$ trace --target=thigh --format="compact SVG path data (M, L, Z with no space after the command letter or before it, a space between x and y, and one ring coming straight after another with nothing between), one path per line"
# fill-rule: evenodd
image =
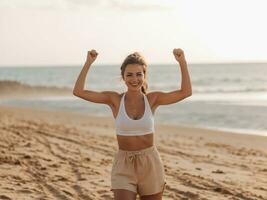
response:
M141 197L142 196L146 196L154 194L158 194L156 195L152 195L156 197L161 196L163 195L159 193L162 193L164 189L166 183L165 179L165 175L164 166L160 157L159 152L155 151L150 154L147 155L141 159L138 160L138 164L143 167L138 168L138 191ZM151 199L148 196L147 199Z
M137 194L131 191L123 189L115 189L113 190L114 194L114 199L117 200L136 200L136 198Z
M161 192L156 194L150 195L145 195L140 197L141 200L162 200L163 192Z

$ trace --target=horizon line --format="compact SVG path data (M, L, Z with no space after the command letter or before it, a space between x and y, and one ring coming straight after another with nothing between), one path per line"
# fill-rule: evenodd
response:
M227 61L229 62L187 62L187 65L204 65L221 64L267 64L267 61L250 61L252 62L240 61L231 62ZM37 65L0 65L0 68L17 67L66 67L83 66L84 64L84 63L82 64L49 64L45 65L41 64ZM121 63L103 63L101 64L94 64L92 65L99 66L108 66L121 65ZM147 64L150 65L176 65L179 63L150 63L152 64Z

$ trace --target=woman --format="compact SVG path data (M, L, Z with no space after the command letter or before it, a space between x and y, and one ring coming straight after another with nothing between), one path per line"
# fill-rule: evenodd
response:
M111 108L115 121L117 139L119 148L113 161L111 176L111 189L114 193L115 200L135 200L138 193L142 200L161 200L165 184L165 176L164 167L159 153L154 143L153 137L154 133L154 114L156 109L161 105L165 105L175 103L184 99L192 95L190 79L183 50L174 48L173 53L180 66L182 77L181 89L169 92L164 92L156 91L147 93L147 65L143 57L137 52L133 53L126 57L121 67L121 75L127 87L127 92L120 94L114 91L108 91L98 92L84 89L85 80L88 71L98 54L95 50L88 51L86 62L76 82L73 92L74 95L91 102L105 104Z

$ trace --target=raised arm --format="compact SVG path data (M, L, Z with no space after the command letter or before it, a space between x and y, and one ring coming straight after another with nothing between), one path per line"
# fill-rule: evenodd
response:
M91 102L98 103L106 104L108 105L112 105L112 104L114 96L118 94L116 92L108 91L98 92L84 89L85 82L87 74L92 64L96 59L98 55L98 53L94 50L90 50L92 51L88 51L86 61L78 77L73 90L73 94L76 96Z
M182 49L174 49L173 52L175 58L179 64L180 65L181 75L182 76L181 89L169 92L152 92L153 97L154 95L155 102L155 106L172 104L180 101L192 95L191 83L190 78L187 67L187 64L184 53Z

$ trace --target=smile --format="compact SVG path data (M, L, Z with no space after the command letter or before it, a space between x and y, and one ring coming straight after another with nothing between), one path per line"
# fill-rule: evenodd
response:
M139 85L138 83L132 84L131 82L130 85L135 87Z

